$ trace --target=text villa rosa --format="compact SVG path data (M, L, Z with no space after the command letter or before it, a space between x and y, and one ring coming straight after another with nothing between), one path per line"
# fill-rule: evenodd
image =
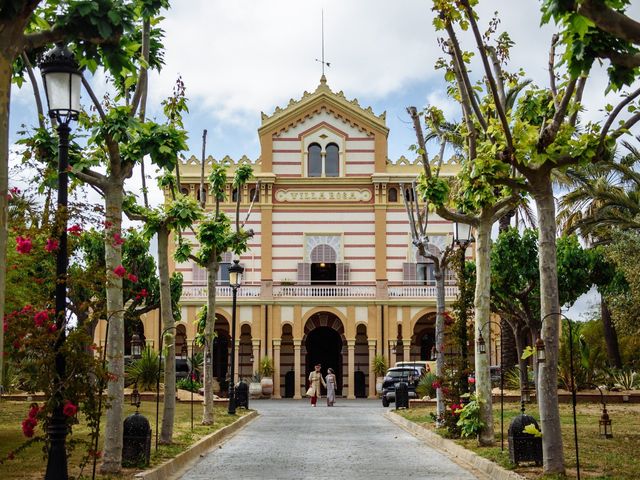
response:
M287 189L277 191L275 195L276 200L280 202L307 202L330 201L352 201L367 202L371 200L371 191L364 189L352 189L330 190L298 190Z

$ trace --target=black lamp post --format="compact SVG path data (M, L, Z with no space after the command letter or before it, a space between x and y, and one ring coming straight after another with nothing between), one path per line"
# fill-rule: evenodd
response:
M580 470L579 451L577 427L576 408L577 401L573 357L573 329L571 320L563 314L559 312L551 312L542 318L541 326L544 327L545 320L550 317L555 316L559 317L561 321L566 320L569 332L570 373L571 379L572 406L573 414L574 437L574 441L576 457L576 463L577 479L580 480ZM541 336L536 342L536 353L538 364L545 364L547 356L544 341Z
M478 352L483 355L487 353L486 343L482 335L482 331L486 325L496 325L500 330L500 392L501 424L501 450L504 451L504 387L503 364L503 342L502 327L500 323L495 321L489 320L482 325L479 331L479 335L477 341ZM489 352L489 365L491 362L491 357ZM490 337L488 341L492 341Z
M228 395L229 399L228 404L228 413L232 415L236 414L235 389L234 381L235 377L235 350L236 328L237 291L242 282L242 276L244 269L239 263L239 259L234 259L232 264L229 268L229 283L232 289L232 335L230 377L228 391Z
M63 480L68 478L66 450L66 438L69 428L62 410L63 397L61 389L66 370L65 358L60 351L66 339L65 329L68 257L67 248L67 217L68 159L70 122L77 119L80 109L80 93L81 77L79 66L71 52L61 44L57 44L54 48L43 55L39 65L42 74L48 106L49 116L57 121L57 128L59 140L58 177L58 205L56 215L56 226L59 245L57 250L55 300L56 324L59 334L54 346L56 376L55 405L48 427L49 446L47 466L45 480Z

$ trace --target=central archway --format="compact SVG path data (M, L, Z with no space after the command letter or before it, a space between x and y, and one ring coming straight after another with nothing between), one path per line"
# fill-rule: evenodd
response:
M322 364L322 376L326 376L328 368L332 368L336 376L337 384L337 388L336 395L342 395L343 381L343 366L344 360L343 353L344 337L343 333L344 331L342 323L338 317L331 313L327 312L321 312L310 317L305 328L305 334L304 344L306 353L305 358L305 384L309 374L313 369L315 364Z

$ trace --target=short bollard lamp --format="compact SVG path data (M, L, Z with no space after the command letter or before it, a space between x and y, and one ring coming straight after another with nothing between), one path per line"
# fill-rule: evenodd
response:
M142 341L140 337L137 333L132 334L131 343L131 354L133 359L140 359L142 354Z

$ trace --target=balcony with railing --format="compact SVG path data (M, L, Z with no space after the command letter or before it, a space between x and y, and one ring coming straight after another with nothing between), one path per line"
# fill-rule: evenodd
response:
M270 292L274 299L285 298L377 298L383 298L396 299L401 298L424 299L435 299L437 294L435 285L389 285L386 290L374 285L333 285L327 284L293 285L287 284L274 284ZM207 285L183 285L182 300L204 300L207 296ZM257 284L247 284L240 287L237 292L238 298L257 298L268 295L267 290L263 291L261 286ZM226 285L216 286L216 298L232 297L232 288ZM456 297L458 293L457 285L447 284L445 288L445 298L452 299Z

